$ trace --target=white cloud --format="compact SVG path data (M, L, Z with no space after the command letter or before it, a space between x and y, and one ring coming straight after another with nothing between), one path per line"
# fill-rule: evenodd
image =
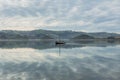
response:
M75 30L75 28L70 26L78 26L76 29L77 30L91 31L92 28L92 31L96 31L97 28L101 26L104 26L104 28L99 31L105 31L110 32L112 27L114 26L114 30L115 30L116 27L118 29L120 18L120 4L119 6L120 1L118 0L108 0L94 1L84 0L86 1L81 0L77 0L73 2L72 0L52 0L54 1L48 0L31 0L33 1L27 0L0 0L0 30L5 29L12 29L23 30L25 26L26 28L24 29L31 29L29 30L41 28L47 29L48 27L52 29L55 28L59 30L60 29L64 27L64 29L69 29L67 28L73 29ZM60 27L55 27L55 26L59 26ZM113 31L111 32L115 32L115 31Z
M26 7L30 5L31 1L27 0L0 0L0 5L3 6L18 7Z

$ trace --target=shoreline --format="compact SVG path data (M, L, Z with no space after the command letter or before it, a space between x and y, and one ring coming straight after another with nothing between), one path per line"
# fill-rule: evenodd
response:
M109 39L101 38L97 38L95 39L62 39L60 40L67 41L110 41L108 40L115 41L120 41L120 39ZM0 41L57 41L57 39L0 39Z

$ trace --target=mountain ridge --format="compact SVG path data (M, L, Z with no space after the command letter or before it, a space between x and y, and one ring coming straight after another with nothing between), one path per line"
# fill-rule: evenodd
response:
M57 38L66 39L72 39L78 36L86 35L96 38L106 38L111 37L120 38L120 34L115 33L101 32L93 32L95 33L88 32L84 32L72 31L68 30L70 31L65 30L67 31L59 31L45 30L40 29L38 30L26 31L22 31L8 30L4 30L0 31L0 39L59 39Z

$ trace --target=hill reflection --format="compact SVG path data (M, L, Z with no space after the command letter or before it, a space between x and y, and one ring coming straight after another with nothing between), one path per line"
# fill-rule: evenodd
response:
M14 48L26 48L41 49L47 49L59 47L65 48L69 48L84 47L91 46L100 47L104 47L111 46L120 45L120 41L77 41L71 42L73 41L69 41L64 45L57 45L56 46L55 41L51 41L47 40L49 41L0 41L0 48L5 48L9 49Z

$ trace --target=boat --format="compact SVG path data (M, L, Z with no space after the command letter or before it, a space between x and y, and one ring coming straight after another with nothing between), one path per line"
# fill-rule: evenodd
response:
M58 36L58 40L54 43L57 45L61 44L65 44L65 42L60 39L60 36Z
M65 42L63 41L56 41L55 44L65 44Z

